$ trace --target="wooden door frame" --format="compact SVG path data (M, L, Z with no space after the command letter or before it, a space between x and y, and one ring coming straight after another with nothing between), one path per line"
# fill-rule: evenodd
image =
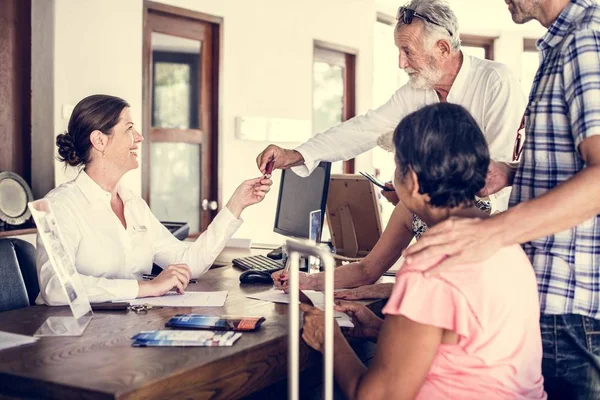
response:
M31 0L0 0L0 46L4 51L0 53L0 96L3 102L0 112L0 171L11 171L18 174L31 186L31 84Z
M223 18L147 0L144 0L143 11L143 112L143 118L142 127L147 139L142 146L143 155L142 170L142 197L150 204L150 172L152 132L151 120L152 98L152 79L151 62L152 58L151 39L152 27L149 20L151 13L156 15L174 18L179 18L183 21L201 22L209 27L204 31L205 38L210 45L207 55L201 57L200 98L200 130L194 133L203 136L200 141L193 141L201 144L201 169L210 171L208 178L201 181L201 199L217 200L219 207L216 211L206 211L200 210L200 231L206 228L222 206L221 181L219 170L219 140L221 108L220 79L222 60ZM183 30L177 32L176 36L185 37L196 40L200 37L201 33L190 33ZM161 132L161 137L167 138L175 132ZM162 32L168 34L173 32Z
M344 55L338 59L343 62L344 80L342 118L342 122L353 118L356 114L356 59L358 54L358 50L345 46L319 40L314 40L313 47L313 55L320 50L327 52L337 52L330 61L328 55L322 56L322 59L327 59L334 64L341 65L341 62L337 62L336 57ZM344 173L351 174L355 173L355 158L343 162L343 169Z
M537 53L539 52L536 45L538 39L532 38L524 38L523 41L523 52L533 52Z

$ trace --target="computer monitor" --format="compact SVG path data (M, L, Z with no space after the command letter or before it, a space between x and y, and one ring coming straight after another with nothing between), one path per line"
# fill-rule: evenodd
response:
M331 166L331 162L321 162L318 166L309 176L304 178L297 175L290 169L282 170L281 180L274 226L274 232L290 237L309 239L310 227L310 212L317 210L321 210L321 219L320 224L322 228L326 208Z

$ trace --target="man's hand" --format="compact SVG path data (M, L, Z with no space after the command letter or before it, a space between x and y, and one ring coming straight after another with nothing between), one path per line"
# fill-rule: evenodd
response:
M366 285L351 289L339 290L334 293L334 298L338 299L349 300L374 299L380 299L389 298L391 294L391 289L393 288L393 284L389 283L388 284L382 283L369 285Z
M384 320L378 317L369 309L364 305L358 303L343 301L336 301L335 310L346 313L351 317L355 327L347 331L350 337L376 340Z
M504 187L511 186L515 175L515 169L511 167L507 164L502 162L496 162L491 159L488 169L485 186L477 195L481 197L485 197L498 192L504 188Z
M286 169L295 166L300 165L304 163L304 158L298 151L294 150L284 149L275 145L269 145L264 151L259 154L256 160L258 168L262 174L266 174L266 166L269 161L274 160L274 164L273 169Z
M324 311L321 310L304 303L300 303L300 308L304 313L304 322L302 334L302 337L307 344L312 348L320 352L323 352L325 331L324 320ZM338 324L334 320L334 335L341 335L341 331Z
M382 196L395 206L399 203L399 199L392 183L393 182L387 182L386 181L385 186L390 188L392 189L391 191L387 191L383 190L381 192Z
M453 217L432 227L413 245L407 248L404 254L406 265L414 264L434 258L443 259L425 272L428 274L437 274L453 266L479 262L489 258L503 246L499 234L493 224L494 217L486 219L472 218L459 218Z

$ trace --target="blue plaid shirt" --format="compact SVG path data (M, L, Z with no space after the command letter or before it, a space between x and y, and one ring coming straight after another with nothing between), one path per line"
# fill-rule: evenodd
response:
M586 138L600 134L600 7L592 0L572 0L536 45L541 54L540 66L535 77L525 115L525 130L527 134L519 168L516 174L510 202L511 206L542 195L559 184L571 178L586 166L578 151L579 144ZM600 214L593 218L567 230L522 245L536 271L540 295L541 311L546 314L559 314L574 313L600 319Z

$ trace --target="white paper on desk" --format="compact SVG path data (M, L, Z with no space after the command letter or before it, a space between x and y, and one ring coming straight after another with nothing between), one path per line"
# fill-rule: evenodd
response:
M29 344L36 342L39 338L29 336L11 333L4 332L0 332L0 350L24 345Z
M282 303L289 304L290 300L288 294L276 288L271 288L271 289L261 292L255 294L247 295L248 298L262 300L277 303ZM324 304L325 298L323 292L312 290L301 290L312 302L316 308L324 309ZM354 327L351 317L342 312L336 311L334 312L337 323L341 327L346 327L350 328Z
M223 307L229 291L201 292L186 291L185 293L180 295L175 292L169 292L162 296L141 298L129 301L130 305L138 305L149 304L154 306L171 307Z
M277 303L282 303L287 304L290 302L289 295L282 291L276 288L271 288L271 289L261 292L253 294L248 295L245 297L249 298Z

